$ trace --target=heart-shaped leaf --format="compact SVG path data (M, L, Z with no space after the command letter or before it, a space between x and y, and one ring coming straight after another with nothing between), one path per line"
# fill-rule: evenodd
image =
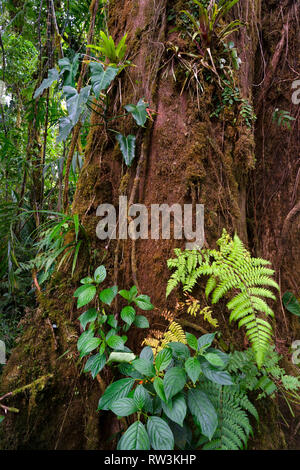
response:
M135 151L136 137L132 135L130 135L126 137L120 133L116 135L116 138L119 143L122 154L123 154L124 160L127 166L130 167L135 157Z

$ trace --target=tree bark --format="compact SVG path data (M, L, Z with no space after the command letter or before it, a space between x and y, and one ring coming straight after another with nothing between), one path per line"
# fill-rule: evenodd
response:
M298 169L299 121L294 121L292 133L278 128L270 122L274 106L297 112L291 105L291 82L296 79L294 71L299 49L299 30L296 5L288 6L284 2L245 0L235 7L234 14L247 24L233 38L242 62L237 78L243 97L260 107L255 129L249 129L240 117L229 112L222 121L210 118L216 88L203 80L204 92L197 97L193 85L181 92L184 77L175 58L176 83L171 72L167 73L170 56L167 49L170 42L180 48L182 43L167 21L171 6L179 12L184 2L169 2L165 0L124 0L110 2L109 32L118 40L128 32L128 57L136 66L123 71L114 90L113 106L116 113L126 104L135 103L143 96L156 116L138 136L135 164L128 169L123 165L121 153L113 138L108 138L97 115L93 113L84 162L71 210L79 215L89 234L95 259L81 259L74 280L67 271L55 275L46 293L39 294L40 308L25 320L24 331L4 371L0 395L49 373L54 375L29 396L17 395L12 403L21 410L19 414L7 418L0 448L79 449L105 449L115 444L107 442L108 437L119 430L119 424L105 412L100 414L95 411L101 391L98 383L80 374L76 344L80 333L77 318L81 312L76 311L72 296L80 278L87 275L90 265L105 264L111 279L122 289L137 283L141 292L150 295L156 309L148 315L151 327L158 328L161 323L160 313L164 308L173 309L177 300L174 293L166 301L165 290L169 274L166 264L176 246L184 247L184 240L132 240L102 242L96 238L96 209L102 203L111 203L118 207L119 195L127 195L129 200L145 204L149 210L151 204L196 203L205 205L205 242L212 247L224 228L231 232L236 231L254 254L270 259L281 274L282 289L296 291L299 285L299 214L288 215L299 199L299 186L294 187ZM265 412L259 428L260 442L254 441L253 448L276 449L286 445L275 411L269 415ZM244 335L234 326L228 327L228 319L217 309L216 313L225 341L243 349ZM287 334L280 303L275 308L277 316L276 341ZM117 124L124 135L137 132L132 123L120 119ZM288 45L281 47L281 32L289 21ZM288 317L288 342L295 338L293 318ZM270 76L268 65L274 64L274 52L280 76ZM58 326L55 343L48 319ZM141 344L142 336L135 333L134 344ZM279 265L277 254L285 249ZM282 25L278 26L278 13L282 14ZM290 222L289 233L285 229L288 217ZM102 380L107 383L111 377L103 375Z

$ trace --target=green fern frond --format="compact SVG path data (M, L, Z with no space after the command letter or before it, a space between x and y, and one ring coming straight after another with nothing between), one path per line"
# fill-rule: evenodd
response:
M206 286L205 293L207 298L211 295L212 304L216 303L230 292L237 291L232 299L228 301L227 306L230 313L229 322L236 321L239 327L244 327L248 338L256 355L257 366L262 366L267 349L272 339L272 327L262 317L274 316L273 310L268 305L264 298L275 300L275 295L268 289L271 287L279 290L279 286L272 277L275 271L266 266L271 263L260 258L252 258L250 254L236 234L232 239L224 229L223 234L217 242L219 250L204 249L200 252L175 249L176 258L168 261L168 267L175 270L168 281L167 290L167 295L181 283L185 292L191 292L201 276L209 276Z

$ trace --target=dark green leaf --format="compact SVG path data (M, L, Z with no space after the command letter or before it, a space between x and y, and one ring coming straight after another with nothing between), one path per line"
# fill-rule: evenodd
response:
M146 359L152 363L154 358L152 348L149 346L147 346L143 348L140 354L140 358Z
M164 377L163 383L164 385L164 389L167 400L168 400L174 396L183 389L186 383L186 375L183 369L182 369L178 367L173 367L167 371Z
M188 375L194 384L195 384L199 377L201 373L201 366L197 358L193 357L189 357L185 362L185 369Z
M122 309L121 314L120 314L123 321L130 325L132 324L135 318L136 313L134 308L130 306L127 306Z
M211 364L216 367L223 367L224 365L224 363L222 359L219 355L216 354L211 352L208 352L204 354L205 359Z
M138 409L133 399L131 398L120 398L111 404L110 408L113 413L114 413L118 416L128 416L136 412Z
M108 338L107 343L112 349L119 350L123 350L124 348L124 342L122 338L120 336L116 335L113 335Z
M198 344L197 339L194 335L190 333L186 333L186 337L188 345L193 349L197 351L198 347Z
M166 403L167 403L167 400L164 389L164 385L163 381L160 377L156 377L154 380L153 385L156 392L160 399Z
M127 166L130 167L134 158L135 158L135 149L136 137L132 135L130 135L126 137L121 134L117 134L116 138L119 143L122 154L123 154L124 160Z
M42 81L41 85L38 87L34 94L33 98L35 99L41 95L44 91L46 89L50 87L53 83L59 79L59 73L56 68L51 68L53 69L49 69L48 73L48 77Z
M133 362L132 364L135 369L142 374L147 377L154 377L155 375L155 369L152 362L142 358L139 358L134 361Z
M231 385L233 384L232 379L228 372L220 370L217 369L212 366L205 360L201 358L200 357L200 362L203 374L211 381L221 385Z
M130 104L125 106L125 109L130 113L131 113L136 122L139 126L144 126L148 116L147 111L148 106L149 108L149 103L145 103L143 99L140 99L137 105Z
M149 324L148 320L145 316L141 315L136 315L135 319L134 320L134 325L135 325L139 328L149 328Z
M218 424L217 414L212 404L209 399L205 393L199 390L195 389L190 389L188 392L188 406L191 413L194 417L197 425L199 425L203 434L210 439L211 439L214 434Z
M98 410L108 410L115 401L119 399L127 396L135 381L133 378L125 378L117 381L108 386L99 401Z
M215 335L215 333L207 333L209 334L202 335L202 336L198 338L198 349L205 348L209 347L212 343L214 339Z
M151 398L148 391L142 386L144 385L138 385L135 390L134 393L134 397L133 397L135 405L137 406L138 410L142 410L144 408L147 410L151 409Z
M285 292L285 293L282 298L282 301L285 308L290 312L295 315L300 316L300 303L294 294L290 292Z
M136 421L131 425L123 435L118 444L117 450L150 450L150 444L148 435L144 426L140 421Z
M108 66L105 71L101 63L93 62L90 63L91 77L91 81L92 85L96 98L99 98L100 92L105 91L109 86L117 75L119 71L119 69L115 67Z
M83 329L85 330L87 324L96 320L97 316L97 311L95 308L91 308L79 316L79 320Z
M84 284L84 285L80 287L75 291L74 296L74 297L78 297L77 304L77 308L79 308L89 303L95 297L96 293L96 287L92 285L88 284Z
M172 351L169 349L165 348L159 352L156 357L155 362L155 366L158 371L161 371L165 369L169 365L172 360Z
M95 355L90 357L87 361L84 369L84 373L90 371L93 378L95 378L98 373L102 370L106 363L106 358L104 354L100 355L101 354L97 354Z
M118 290L118 288L117 286L113 286L113 287L102 290L99 295L101 301L104 303L108 305L112 305L111 304L117 294Z
M133 299L134 303L140 308L143 310L151 310L155 307L151 304L149 296L145 295L139 295L139 296Z
M147 424L147 429L150 440L151 445L154 450L174 450L174 437L172 432L170 428L166 422L160 417L153 416L148 419Z
M190 353L189 349L185 344L177 342L171 342L167 344L171 348L173 357L180 360L184 360L190 357Z
M172 403L172 408L169 407L166 403L162 402L162 406L163 410L167 417L173 421L181 426L183 426L183 422L186 416L187 408L187 407L184 395L180 393L173 398Z

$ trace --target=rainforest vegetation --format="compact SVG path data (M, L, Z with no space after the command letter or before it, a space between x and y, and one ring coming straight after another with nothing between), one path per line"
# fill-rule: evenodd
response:
M291 0L0 0L0 450L200 450L300 450L300 107L300 1ZM201 231L194 240L198 223L202 221Z

